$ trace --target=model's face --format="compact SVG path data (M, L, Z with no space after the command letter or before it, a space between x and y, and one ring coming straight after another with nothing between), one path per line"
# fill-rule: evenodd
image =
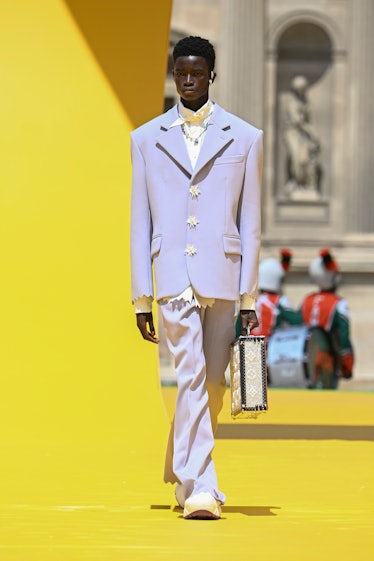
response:
M177 58L174 64L173 73L177 91L183 101L185 106L195 111L201 107L208 100L209 80L211 79L211 73L207 62L205 58L200 56L194 56L190 55ZM214 75L212 78L214 80Z

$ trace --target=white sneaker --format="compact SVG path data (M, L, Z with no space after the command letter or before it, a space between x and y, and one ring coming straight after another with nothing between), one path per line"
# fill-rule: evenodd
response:
M185 499L184 488L182 484L176 484L175 491L175 497L177 501L177 502L181 508L184 508L185 504Z
M183 517L186 519L219 519L221 516L221 509L220 502L213 497L210 493L206 492L202 492L191 496L185 501Z

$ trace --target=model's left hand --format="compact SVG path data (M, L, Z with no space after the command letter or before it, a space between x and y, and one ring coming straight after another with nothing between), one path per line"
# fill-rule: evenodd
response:
M241 310L240 312L242 328L241 332L243 336L248 334L248 327L250 332L253 328L258 327L259 324L256 313L254 310Z

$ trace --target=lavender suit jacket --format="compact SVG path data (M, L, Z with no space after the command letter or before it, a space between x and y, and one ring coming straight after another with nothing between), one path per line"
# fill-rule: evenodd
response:
M262 132L216 104L194 171L191 165L180 125L168 128L178 117L177 106L136 129L131 135L132 166L131 239L132 301L144 295L159 299L180 295L190 284L200 296L239 301L239 295L246 293L256 298L257 294L257 277L260 243L260 189L262 169ZM190 186L197 186L200 192L196 198L190 191ZM188 217L195 217L196 226L192 227L187 223ZM153 289L152 262L157 293ZM188 245L194 254L186 252Z

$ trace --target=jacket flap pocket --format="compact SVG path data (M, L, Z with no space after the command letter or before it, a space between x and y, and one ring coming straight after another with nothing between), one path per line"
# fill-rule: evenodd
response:
M224 249L225 253L236 254L241 255L241 242L240 237L236 236L225 236L223 237L223 241Z

